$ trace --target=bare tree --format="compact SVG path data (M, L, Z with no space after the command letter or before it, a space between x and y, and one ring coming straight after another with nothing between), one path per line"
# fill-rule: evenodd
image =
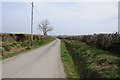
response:
M41 22L40 23L38 27L38 29L42 30L43 34L46 35L48 34L46 33L53 30L54 29L50 26L50 22L49 24L48 20L44 20Z

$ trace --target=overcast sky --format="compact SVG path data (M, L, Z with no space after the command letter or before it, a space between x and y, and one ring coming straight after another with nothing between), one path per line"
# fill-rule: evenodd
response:
M41 33L37 28L40 21L41 21L44 19L48 19L54 29L54 31L52 31L52 34L57 35L62 35L60 34L67 35L71 35L71 34L75 35L101 33L110 33L118 31L118 3L116 2L43 2L35 2L34 5L34 33ZM31 9L31 3L29 2L3 2L2 5L2 13L3 11L2 20L2 30L3 32L12 33L30 33Z

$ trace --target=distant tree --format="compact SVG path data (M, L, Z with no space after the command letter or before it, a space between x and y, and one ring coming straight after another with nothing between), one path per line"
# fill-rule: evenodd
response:
M54 29L50 26L50 22L49 24L48 20L44 20L41 22L40 23L38 27L38 29L42 30L43 34L46 35L48 34L46 33L53 30Z

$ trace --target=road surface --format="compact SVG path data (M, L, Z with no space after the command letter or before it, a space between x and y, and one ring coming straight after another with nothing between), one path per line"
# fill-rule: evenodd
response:
M64 78L66 77L64 72L63 65L61 61L60 54L60 41L61 40L57 39L56 40L52 42L47 45L31 51L20 54L11 58L9 58L5 60L3 60L2 65L2 69L3 71L2 70L3 75L2 73L3 78Z

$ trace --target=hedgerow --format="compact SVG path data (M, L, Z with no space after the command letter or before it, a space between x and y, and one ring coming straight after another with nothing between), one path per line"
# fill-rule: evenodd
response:
M58 38L70 40L76 40L80 42L83 42L91 46L104 50L108 51L116 55L120 55L120 34L116 33L112 33L114 34L101 34L87 35L73 36L58 36Z
M0 51L1 51L0 54L3 56L8 55L6 54L13 50L16 51L13 49L17 49L15 48L25 50L25 49L28 50L32 48L30 47L35 47L39 46L45 43L46 42L48 42L54 40L54 38L50 36L37 35L33 35L33 37L32 46L31 45L31 35L29 34L11 34L8 33L4 34L0 34L0 35L2 41L2 45Z

